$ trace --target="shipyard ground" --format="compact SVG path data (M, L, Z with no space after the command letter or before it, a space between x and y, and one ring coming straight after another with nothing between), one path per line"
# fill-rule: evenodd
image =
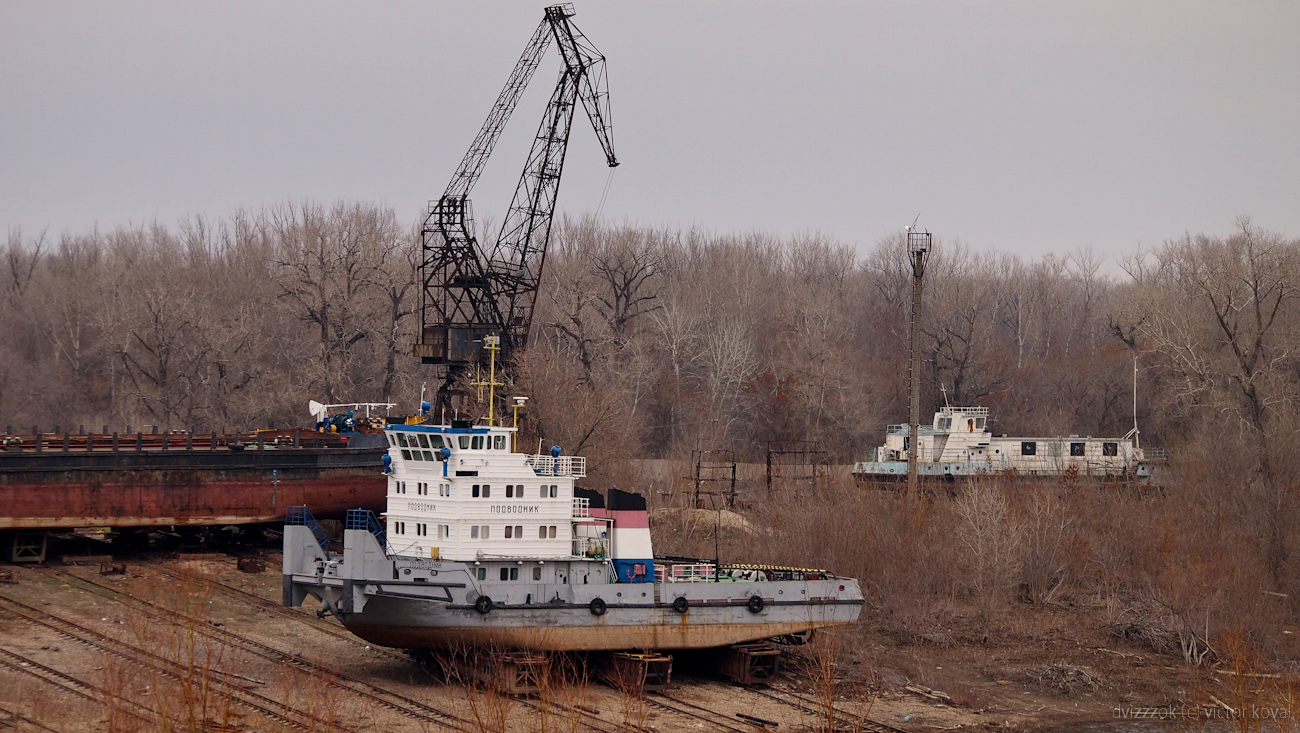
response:
M751 730L738 713L779 723L781 730L822 730L826 721L825 659L835 656L836 729L872 729L863 718L907 731L1008 728L1035 730L1115 720L1116 709L1207 703L1218 688L1212 676L1120 641L1099 628L1079 624L1079 611L1014 608L1000 622L997 644L969 643L975 629L947 628L931 639L897 639L875 630L868 614L859 627L837 633L832 644L804 648L772 686L747 689L715 678L684 658L674 668L675 685L665 694L628 695L601 684L559 685L531 698L499 698L474 687L437 680L400 653L368 646L306 609L280 609L279 553L262 550L240 553L265 564L264 571L240 572L235 555L151 552L110 558L76 555L40 566L0 566L0 719L24 730L161 730L160 713L173 721L165 727L198 730L202 719L210 730Z

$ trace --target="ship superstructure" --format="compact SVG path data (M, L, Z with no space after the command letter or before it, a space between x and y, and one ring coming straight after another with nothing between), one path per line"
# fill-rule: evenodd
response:
M989 411L987 407L945 407L935 413L932 424L919 427L916 445L917 472L922 476L948 478L977 475L1014 473L1026 476L1059 476L1071 471L1083 476L1113 479L1149 478L1150 468L1145 451L1137 445L1135 431L1121 437L1026 437L994 436L989 429ZM912 446L909 425L900 424L887 426L885 444L874 450L870 461L855 463L853 473L860 480L888 480L906 477Z
M409 649L439 649L462 643L505 649L560 650L663 650L712 647L804 633L816 628L855 622L864 603L857 582L825 571L781 567L721 565L707 561L654 559L645 500L639 495L610 488L608 495L574 486L585 474L585 458L562 455L558 447L545 454L516 453L514 428L454 423L450 425L392 425L387 430L388 509L381 518L361 509L350 513L341 552L325 539L303 506L291 511L284 534L284 604L298 607L310 596L354 633L376 644Z

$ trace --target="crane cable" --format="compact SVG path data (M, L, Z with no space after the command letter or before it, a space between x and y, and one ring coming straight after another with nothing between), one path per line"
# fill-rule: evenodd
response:
M614 181L614 173L617 168L611 168L610 172L604 180L604 190L601 195L601 205L595 209L595 220L601 221L601 214L604 210L604 201L610 193L610 187Z

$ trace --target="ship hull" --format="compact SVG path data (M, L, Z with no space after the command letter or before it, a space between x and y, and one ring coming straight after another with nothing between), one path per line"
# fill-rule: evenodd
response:
M301 448L252 446L245 450L207 449L59 451L0 453L0 530L44 530L86 527L129 527L245 524L283 521L286 506L309 503L324 517L342 517L352 506L383 510L387 483L382 471L383 448Z
M412 624L409 616L403 624L400 613L391 623L378 623L369 605L365 621L343 623L355 635L377 645L406 649L441 650L472 646L506 650L571 651L659 650L664 651L710 648L800 633L815 629L855 623L861 604L845 604L839 608L807 606L765 610L763 618L744 618L751 615L744 607L720 609L699 608L680 615L670 609L612 609L597 619L585 608L492 611L496 619L482 620L465 616L444 619L448 625L433 626Z

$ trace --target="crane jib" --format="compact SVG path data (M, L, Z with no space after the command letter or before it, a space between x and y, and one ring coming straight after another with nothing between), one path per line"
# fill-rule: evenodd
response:
M565 4L546 7L543 20L534 32L441 198L432 203L422 230L420 329L413 352L423 363L439 365L444 382L437 396L441 406L450 407L451 385L468 366L481 362L486 353L480 347L485 336L500 335L501 359L507 364L512 353L525 347L552 224L573 114L580 100L611 168L619 165L614 152L605 58L572 23L573 6ZM475 237L469 194L551 41L555 42L564 63L495 243L486 250Z

